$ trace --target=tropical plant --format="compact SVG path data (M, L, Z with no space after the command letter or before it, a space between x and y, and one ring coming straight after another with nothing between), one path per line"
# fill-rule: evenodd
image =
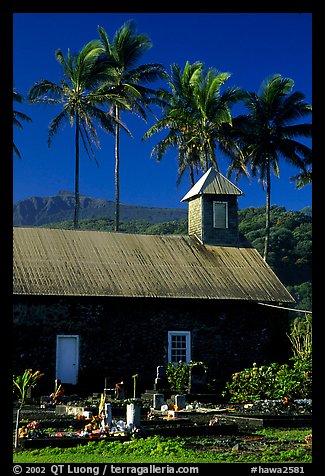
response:
M151 157L156 156L159 162L167 151L176 147L178 154L178 185L185 171L189 169L191 184L194 185L194 172L206 171L212 166L219 170L216 154L217 143L222 150L232 158L240 169L241 158L240 151L235 141L232 141L226 126L231 126L232 120L230 109L241 97L241 90L237 88L228 88L224 93L220 94L220 87L230 78L230 73L222 73L213 68L205 70L202 61L191 64L187 61L183 70L176 64L171 65L171 72L168 81L171 92L164 92L163 97L167 103L163 110L163 117L147 131L143 138L145 140L164 129L168 129L167 136L158 142L152 151Z
M263 186L266 190L266 205L265 234L263 258L267 261L269 249L270 225L271 190L271 170L278 178L280 174L279 161L281 156L291 164L306 172L306 162L311 163L311 148L295 139L299 137L310 138L312 131L311 123L294 122L312 113L312 107L304 101L305 97L300 91L292 92L294 81L289 78L284 78L279 74L274 74L262 82L258 93L246 91L243 101L250 113L237 117L233 124L232 134L236 136L245 157L246 162L250 164L253 176L258 176Z
M190 370L193 366L198 365L202 366L207 371L207 366L202 362L191 361L188 363L182 361L176 362L169 362L166 367L166 376L171 390L177 392L188 392L190 384Z
M20 121L22 121L31 122L32 120L29 116L21 112L14 109L13 112L13 125L21 129L23 129L23 127ZM23 96L16 91L14 89L13 94L13 101L15 102L22 103L24 99L23 100ZM14 153L17 157L21 159L21 155L17 147L13 141L13 149Z
M119 230L120 186L120 118L121 112L126 110L141 117L142 119L147 120L147 111L152 112L149 106L152 103L159 103L158 92L144 85L165 77L165 68L160 64L154 63L138 65L137 63L146 50L151 49L152 43L149 37L145 34L136 34L136 25L133 20L129 20L122 25L116 32L111 43L104 28L100 26L98 28L101 44L104 51L98 59L98 66L106 72L106 84L109 85L119 98L123 98L124 104L120 101L110 101L111 106L110 113L116 118L115 131L115 231Z
M298 360L306 361L310 361L312 356L312 314L305 313L302 317L298 317L294 320L288 337L291 343L294 358Z
M37 103L58 104L62 105L62 110L51 122L49 128L48 143L50 147L52 139L64 122L69 122L71 126L75 126L75 195L74 228L78 228L80 201L79 190L80 150L80 137L88 156L96 161L92 143L99 147L99 138L94 123L94 119L106 131L114 134L115 117L99 108L98 106L108 101L109 97L116 103L120 100L115 93L110 91L101 83L102 79L100 71L97 67L96 60L99 54L103 52L102 44L98 41L94 40L88 43L76 54L71 54L69 49L65 58L59 48L55 53L55 58L63 66L64 78L57 84L45 79L36 82L30 89L28 97L30 102Z
M26 369L22 375L14 376L13 379L13 389L14 393L18 391L19 399L19 406L17 410L16 426L15 437L15 447L18 448L18 437L20 416L21 410L25 402L27 396L27 392L29 388L34 387L38 381L44 374L38 370L33 372L33 369Z

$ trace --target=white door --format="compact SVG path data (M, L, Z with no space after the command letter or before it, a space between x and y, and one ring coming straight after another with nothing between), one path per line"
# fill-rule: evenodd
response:
M79 335L57 335L56 350L56 379L59 379L62 383L71 384L77 384L78 377L79 355Z

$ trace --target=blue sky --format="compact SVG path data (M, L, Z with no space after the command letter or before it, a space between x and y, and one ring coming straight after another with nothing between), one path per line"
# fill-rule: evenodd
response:
M103 26L111 40L118 28L127 20L135 19L138 33L146 33L153 42L152 48L142 56L141 63L162 63L170 73L170 64L177 63L183 68L186 62L203 61L206 67L213 67L222 72L228 72L232 74L224 87L237 86L257 92L261 83L267 76L278 73L295 81L294 91L299 89L305 96L307 102L312 103L312 13L130 13L13 13L13 74L14 88L25 97L34 82L45 78L58 83L62 77L62 66L55 60L54 53L59 47L65 56L67 51L78 52L89 40L98 39L97 25ZM17 201L33 196L56 195L59 190L74 190L74 133L68 124L54 137L51 148L47 146L48 127L51 120L60 110L48 105L15 103L14 108L32 117L32 123L23 123L23 130L14 129L14 140L22 156L21 160L15 157L13 167L13 200ZM133 138L122 132L120 148L121 165L120 174L120 202L128 204L163 207L187 207L179 202L191 187L187 173L180 184L176 188L177 170L176 151L167 153L160 163L150 156L151 150L158 140L159 135L144 142L140 138L155 121L150 116L147 124L139 118L126 114L122 118L133 134ZM99 167L81 150L80 179L80 193L98 198L114 199L114 136L100 132L101 149L95 151ZM298 171L280 159L280 178L272 177L271 203L275 205L282 205L291 210L297 210L312 204L312 189L311 184L298 191L290 180ZM239 198L239 208L265 206L265 194L256 178L249 180L242 178L236 184L245 194ZM219 164L222 172L226 174L229 163L228 159L219 154ZM234 109L234 115L243 111Z

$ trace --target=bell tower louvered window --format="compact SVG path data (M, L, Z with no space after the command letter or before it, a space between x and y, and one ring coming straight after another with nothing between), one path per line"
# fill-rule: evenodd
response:
M213 204L213 227L216 228L220 228L224 229L228 228L228 202L214 201Z

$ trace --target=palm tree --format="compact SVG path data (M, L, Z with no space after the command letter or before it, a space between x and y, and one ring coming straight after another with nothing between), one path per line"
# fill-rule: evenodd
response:
M75 126L75 195L74 228L78 229L80 201L79 191L80 151L80 138L88 156L96 160L92 145L93 142L99 148L99 140L94 123L95 119L104 130L114 133L115 118L98 107L98 105L103 104L108 100L109 95L107 89L99 82L103 80L100 71L95 68L98 55L103 52L102 44L96 39L86 44L79 53L72 55L68 49L66 59L59 48L55 53L56 60L63 66L64 77L58 85L46 79L38 81L29 89L29 102L36 103L58 104L62 105L62 110L51 122L49 127L48 146L50 146L52 139L64 122L69 122L71 126ZM117 104L119 98L112 92L111 96Z
M145 86L146 83L151 83L166 76L165 68L160 64L152 63L135 66L145 51L151 48L152 42L146 34L137 34L135 22L131 20L124 23L116 32L111 43L107 34L103 27L98 27L99 34L102 46L105 51L98 59L99 67L105 69L107 83L118 96L124 99L125 105L117 101L110 101L111 107L111 112L116 119L115 130L115 230L119 231L120 186L120 154L119 150L120 144L120 118L121 112L127 109L132 113L136 114L147 121L147 110L151 112L149 104L154 103L160 104L158 96L158 92Z
M156 156L158 163L169 148L178 148L178 184L185 170L189 167L191 183L194 184L194 170L198 168L200 161L197 148L194 140L192 140L191 133L195 126L195 119L193 113L194 106L193 89L195 83L203 68L202 62L196 62L190 65L187 61L183 70L176 64L171 65L171 74L168 80L171 92L164 91L163 94L166 104L163 109L164 113L163 117L154 124L143 136L143 141L149 138L154 134L160 132L165 129L168 129L168 133L153 149L151 153L151 157Z
M231 141L225 125L231 126L232 119L230 109L232 104L236 103L241 97L241 92L239 88L228 88L222 95L219 90L231 75L227 73L220 73L212 67L205 72L203 62L196 62L190 65L187 61L183 70L176 64L171 65L171 74L169 80L169 84L171 91L164 96L168 103L164 110L164 115L146 133L142 138L145 140L164 129L169 129L166 137L159 141L152 151L151 156L156 156L159 162L168 149L177 147L178 155L178 185L186 169L189 169L191 184L194 185L194 172L205 171L212 166L219 170L216 154L217 144L227 154L239 163L240 151L237 147L235 142Z
M312 158L310 153L306 158L305 157L304 164L308 167L302 170L301 170L299 174L293 177L291 177L291 180L295 182L297 187L295 188L300 189L309 184L312 184L312 166L311 168Z
M220 91L221 86L230 78L231 74L220 72L213 68L209 68L206 72L197 77L198 81L194 86L194 91L195 107L198 113L194 114L196 127L193 131L198 142L201 156L200 162L203 171L207 171L211 166L220 171L216 153L217 147L227 155L231 160L230 169L235 166L239 170L246 175L249 174L243 160L243 155L236 141L233 140L231 132L233 119L231 111L232 106L240 101L243 96L243 90L237 87L227 88L222 94Z
M20 121L21 120L28 122L31 122L32 120L30 117L23 113L16 110L13 110L13 125L21 129L23 129L23 127ZM15 102L22 103L23 101L23 96L16 91L14 89L13 94L13 101ZM14 153L17 157L21 159L21 155L19 151L14 142L13 143L13 149Z
M311 149L295 139L299 137L311 137L312 128L310 123L294 123L312 112L312 107L304 101L305 97L301 92L292 92L294 81L289 78L284 78L278 74L274 74L263 81L257 94L253 92L246 92L244 102L250 113L237 118L234 129L241 144L246 159L250 164L253 176L259 176L262 186L266 188L266 211L265 240L263 258L267 261L269 246L271 194L271 170L278 178L280 173L278 160L282 157L291 164L297 167L302 171L306 172L306 160L311 162Z

